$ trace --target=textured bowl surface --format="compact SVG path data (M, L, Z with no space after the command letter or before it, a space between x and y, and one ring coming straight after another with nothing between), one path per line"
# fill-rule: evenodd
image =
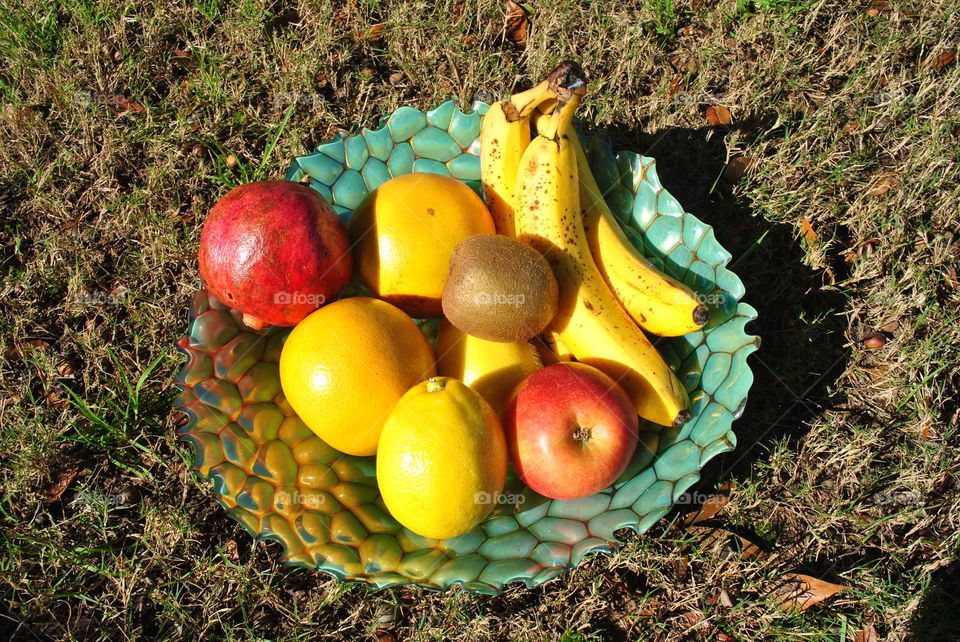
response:
M376 486L374 459L342 455L312 434L286 402L279 384L277 363L288 328L249 329L239 315L203 291L195 299L188 334L176 344L189 359L177 380L182 392L175 405L190 418L178 431L194 448L194 470L213 481L218 502L255 536L280 541L288 562L380 587L410 583L440 590L458 584L471 591L497 594L507 582L522 581L532 587L558 575L595 550L609 551L617 545L616 530L627 528L641 534L670 510L673 503L697 481L706 461L736 446L731 424L742 412L753 377L746 359L758 346L758 338L746 334L744 327L757 313L739 300L743 294L742 282L725 267L731 255L717 243L712 229L688 213L659 183L654 160L628 151L612 154L605 138L585 138L593 171L631 239L657 266L700 292L713 311L705 330L681 337L655 340L658 348L690 392L693 416L680 430L642 424L639 448L627 471L610 489L576 501L547 500L511 480L487 521L465 535L447 540L429 540L404 529L387 513ZM466 114L450 100L428 113L404 106L381 120L380 127L319 145L316 152L294 159L286 178L307 181L345 218L370 191L391 177L412 172L433 172L455 176L479 192L479 126L487 106L479 102ZM422 326L429 336L433 324Z

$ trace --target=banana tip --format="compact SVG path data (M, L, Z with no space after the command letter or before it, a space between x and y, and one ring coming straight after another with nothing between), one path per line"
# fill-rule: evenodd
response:
M701 326L705 325L708 319L709 315L709 309L706 305L700 304L694 309L693 314L693 321L697 326Z
M676 417L673 422L673 427L678 428L682 427L691 417L691 413L687 410L682 410Z

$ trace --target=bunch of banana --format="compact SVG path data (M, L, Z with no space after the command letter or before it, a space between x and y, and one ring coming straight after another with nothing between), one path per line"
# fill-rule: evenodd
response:
M565 76L574 63L564 62L550 74L547 79L530 89L513 95L503 101L491 105L482 122L480 134L481 162L481 178L485 200L492 215L497 233L515 238L514 213L516 200L517 172L522 155L531 140L530 118L537 108L546 103L556 104L556 93L552 87L560 78Z
M548 77L546 93L539 86L503 103L493 120L487 114L481 134L481 164L486 194L501 233L513 235L540 251L551 264L560 286L559 309L544 338L578 360L601 369L624 386L641 417L665 426L679 426L689 417L687 392L641 330L676 337L701 327L706 320L706 308L698 303L692 290L654 269L629 243L606 204L590 170L572 120L585 86L584 74L575 63L565 63ZM537 136L532 138L529 115L536 122Z

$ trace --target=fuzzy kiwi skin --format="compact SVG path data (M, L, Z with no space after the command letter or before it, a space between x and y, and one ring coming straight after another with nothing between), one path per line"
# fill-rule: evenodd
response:
M505 236L485 234L466 238L457 245L451 258L449 273L442 297L443 313L451 323L463 332L485 340L504 342L524 341L542 332L557 313L558 297L558 284L550 266L540 253L520 241Z

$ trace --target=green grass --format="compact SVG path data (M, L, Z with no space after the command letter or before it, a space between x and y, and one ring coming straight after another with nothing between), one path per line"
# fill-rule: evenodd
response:
M960 63L928 64L960 41L960 4L892 0L890 11L871 17L863 4L824 0L651 0L645 3L537 3L525 49L505 40L502 2L199 2L187 7L168 3L29 0L0 6L0 210L0 338L0 631L16 639L219 638L232 639L370 639L380 626L402 639L659 640L851 640L869 623L887 640L956 639L956 596L960 590L957 404L960 370L958 248ZM199 285L195 249L206 212L228 188L253 179L282 177L289 160L342 130L374 125L379 115L406 104L428 109L451 95L467 105L480 89L498 95L528 86L566 57L580 60L592 76L583 117L609 129L616 146L655 156L664 185L693 213L715 227L760 314L761 351L751 361L757 378L745 414L735 425L739 448L706 467L702 492L730 481L731 501L712 523L762 545L766 555L744 561L720 544L698 544L674 513L649 532L535 590L512 586L496 598L404 588L377 592L281 565L278 545L254 541L215 504L210 486L189 473L190 449L176 440L170 410L180 361L172 346L187 327L189 301ZM852 587L802 613L783 613L769 593L786 572L803 573ZM750 158L754 170L735 180L723 176L725 160L735 154ZM729 107L732 126L712 127L702 114L710 103ZM105 96L141 103L144 113L118 111ZM881 171L896 178L889 192L870 194ZM868 351L860 340L879 329L887 345ZM386 26L377 41L361 37L379 22ZM804 218L818 236L803 239Z

